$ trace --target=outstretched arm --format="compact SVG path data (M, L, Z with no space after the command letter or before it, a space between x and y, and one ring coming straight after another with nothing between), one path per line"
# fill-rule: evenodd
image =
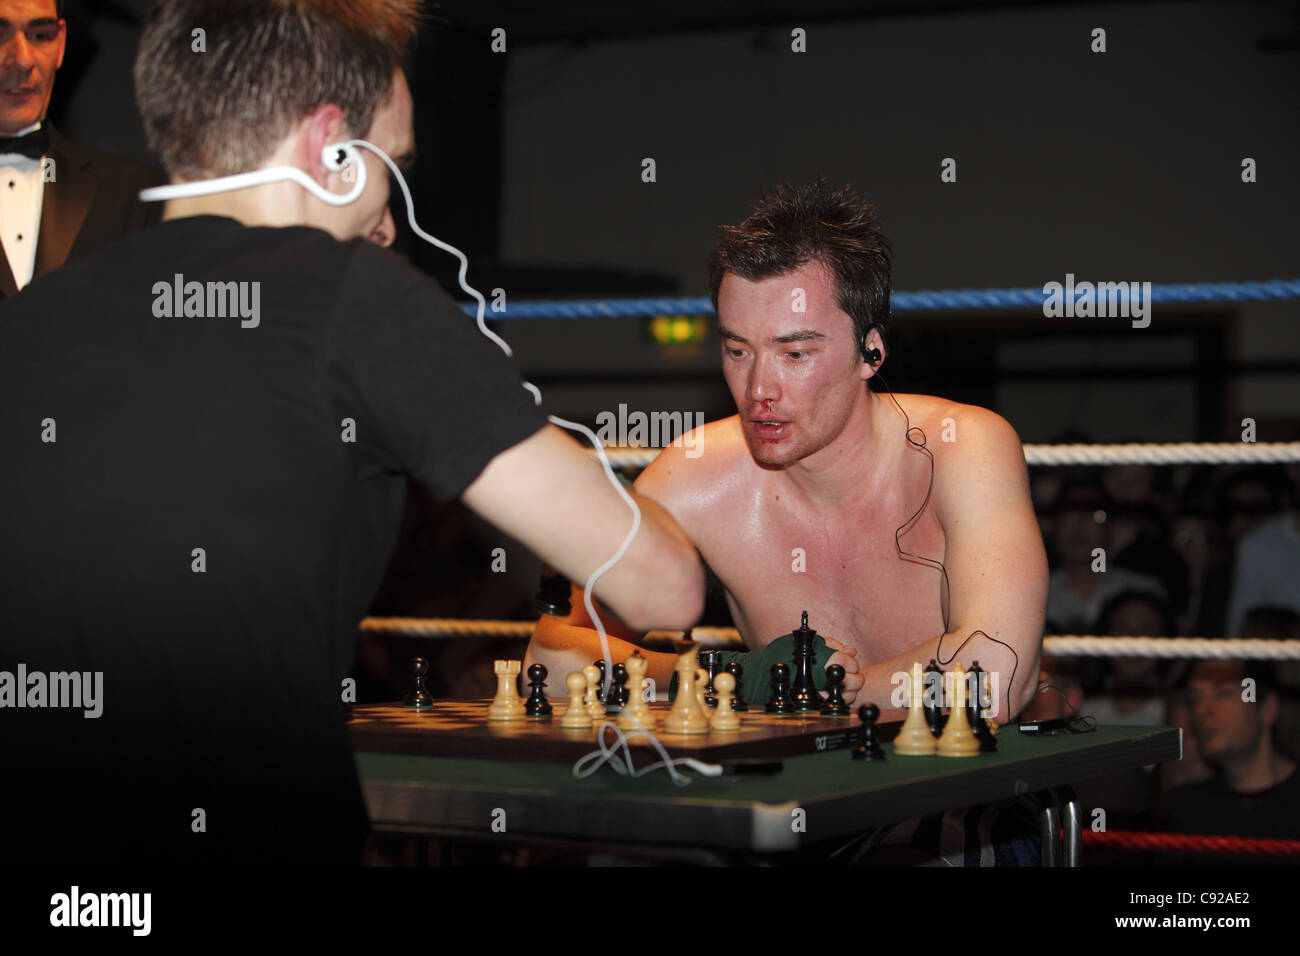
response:
M614 555L633 524L632 511L614 488L601 467L578 443L553 426L548 426L494 458L463 494L464 503L574 581L585 583L592 572ZM698 553L670 515L655 502L631 492L641 510L641 527L624 557L597 581L594 594L632 627L686 628L694 624L704 608L704 575Z
M572 588L571 599L572 612L565 618L543 615L535 628L524 662L524 672L534 662L544 664L554 679L547 679L553 696L562 693L563 677L605 656L595 626L583 603L583 588L575 584ZM606 629L611 659L615 663L622 663L637 649L648 660L647 675L660 690L667 691L673 672L676 654L648 651L638 647L642 634L627 627L605 608L598 604L597 611Z

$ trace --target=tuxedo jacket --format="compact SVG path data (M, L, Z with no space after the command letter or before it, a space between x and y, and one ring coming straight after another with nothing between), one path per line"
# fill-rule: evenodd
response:
M33 279L69 261L88 256L123 235L140 230L159 221L164 203L141 203L137 196L141 189L167 182L160 170L107 153L86 149L71 143L46 122L51 144L46 155L54 160L53 180L45 183L33 275ZM2 245L0 245L0 297L16 296L18 289Z

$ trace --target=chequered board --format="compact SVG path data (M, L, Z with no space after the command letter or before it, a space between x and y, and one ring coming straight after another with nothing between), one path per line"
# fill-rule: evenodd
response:
M597 747L597 729L576 730L559 727L567 703L554 701L552 718L502 722L486 720L490 700L438 700L429 712L394 704L355 706L349 726L356 751L416 755L538 761L573 762ZM688 756L711 762L743 758L791 756L856 745L859 725L858 719L814 716L778 717L765 714L759 709L740 714L741 730L694 735L669 734L661 729L671 705L656 702L650 705L658 721L655 736L671 756ZM643 749L652 746L643 734L629 735L629 745ZM606 731L606 742L612 745L616 739L612 731Z

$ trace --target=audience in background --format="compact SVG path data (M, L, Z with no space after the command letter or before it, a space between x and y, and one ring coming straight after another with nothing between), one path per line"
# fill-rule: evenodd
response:
M1279 750L1290 759L1300 759L1300 660L1286 660L1273 663L1274 675L1277 681L1279 708L1277 723L1274 730L1274 740ZM1300 640L1300 615L1288 608L1261 607L1250 610L1244 617L1243 629L1250 637L1273 640Z
M1231 583L1230 574L1230 552L1221 527L1208 508L1198 509L1193 505L1170 519L1169 542L1182 559L1187 571L1187 584L1185 600L1176 613L1177 628L1175 634L1179 636L1212 637L1225 637L1226 611Z
M1234 637L1259 637L1243 625L1248 612L1254 608L1268 606L1300 611L1300 512L1290 510L1259 522L1241 536L1238 546L1232 578L1233 582L1227 615L1228 621L1227 635Z
M1294 810L1300 802L1300 780L1295 761L1282 754L1274 744L1273 733L1279 714L1279 697L1271 668L1263 661L1202 660L1193 665L1186 687L1191 729L1203 757L1215 771L1209 779L1173 788L1159 799L1157 818L1162 826L1175 832L1300 839L1300 817Z
M1046 618L1049 633L1094 634L1106 604L1120 593L1142 591L1163 598L1165 591L1158 579L1114 565L1107 521L1113 506L1098 481L1074 479L1063 484L1054 507L1053 533L1049 551L1052 562Z

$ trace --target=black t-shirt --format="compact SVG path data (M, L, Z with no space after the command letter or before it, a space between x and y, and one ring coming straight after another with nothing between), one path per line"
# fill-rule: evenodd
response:
M0 705L5 705L3 673L103 672L102 717L86 719L81 710L0 706L0 737L11 740L4 800L16 801L35 846L107 855L133 849L150 858L333 859L352 852L365 820L341 706L342 682L354 659L356 625L376 589L398 527L407 474L444 500L459 495L495 455L537 431L546 423L511 363L431 280L388 251L307 228L247 228L232 220L206 216L167 222L39 279L0 308Z
M1294 770L1287 778L1267 789L1250 793L1238 793L1230 789L1220 773L1207 780L1175 787L1161 800L1158 819L1163 828L1177 832L1212 835L1232 835L1245 837L1300 839L1300 771Z

